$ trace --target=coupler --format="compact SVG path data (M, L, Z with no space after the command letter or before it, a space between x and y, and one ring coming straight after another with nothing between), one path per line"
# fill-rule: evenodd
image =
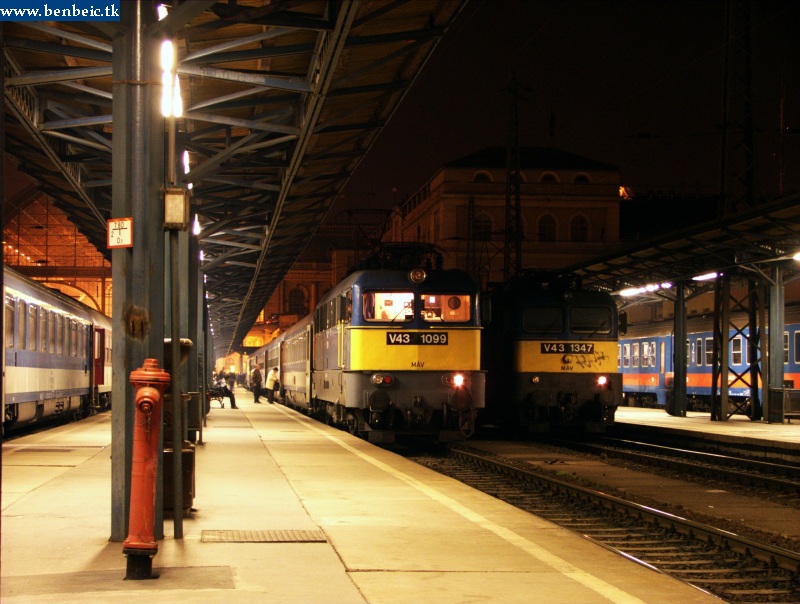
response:
M131 373L130 380L136 391L134 404L135 408L129 520L129 534L123 545L123 554L127 556L127 566L126 579L139 580L152 578L152 559L157 554L158 546L154 536L156 489L163 394L171 381L170 374L160 369L157 359L145 359L143 367Z

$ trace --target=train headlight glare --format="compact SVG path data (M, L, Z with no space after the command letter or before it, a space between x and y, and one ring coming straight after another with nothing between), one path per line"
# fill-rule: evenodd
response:
M608 380L607 376L599 376L597 379L597 385L603 387L607 385L608 381Z
M455 374L452 379L452 383L457 387L459 388L463 386L465 381L464 375L460 374Z

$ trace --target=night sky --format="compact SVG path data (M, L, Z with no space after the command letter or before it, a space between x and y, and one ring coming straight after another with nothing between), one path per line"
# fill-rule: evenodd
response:
M508 144L511 73L523 88L518 100L520 145L556 147L620 167L623 181L637 192L678 190L717 194L719 181L725 5L724 1L673 1L473 0L452 27L344 191L344 200L334 207L329 217L335 220L343 208L390 207L418 189L441 165L487 146ZM784 175L782 193L800 190L800 24L800 2L761 1L752 3L753 94L756 135L758 194L778 195L782 96L784 129L795 130L783 136Z

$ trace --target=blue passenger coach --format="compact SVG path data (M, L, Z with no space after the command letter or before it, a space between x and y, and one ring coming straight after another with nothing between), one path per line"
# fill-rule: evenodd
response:
M672 320L633 326L619 341L619 362L623 377L623 392L627 406L664 407L673 395L674 385L674 355L675 349ZM688 410L705 411L710 409L712 390L713 346L712 317L696 317L687 322L687 337L681 350L686 358L686 383L687 405ZM726 337L728 360L728 395L732 402L744 409L749 403L750 391L748 370L752 362L748 342L750 333L744 317L733 317L733 325ZM800 383L800 307L786 307L782 338L783 346L784 386L794 388Z
M71 419L80 418L98 410L110 408L112 383L111 352L112 339L110 318L59 292L27 278L7 266L4 270L4 328L2 396L4 433L44 420L58 418Z

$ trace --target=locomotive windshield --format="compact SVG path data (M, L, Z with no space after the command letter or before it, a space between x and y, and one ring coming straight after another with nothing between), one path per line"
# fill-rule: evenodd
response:
M530 306L524 308L522 314L522 325L523 331L527 333L548 334L560 334L564 332L564 319L562 309L557 307L547 306Z
M449 294L427 294L422 294L422 317L425 322L466 322L470 320L470 312L471 308L469 295Z
M570 314L570 322L572 331L576 333L607 334L611 332L612 326L612 320L610 308L604 307L576 307L571 307Z
M371 322L408 322L414 319L414 292L398 292L372 291L363 294L362 306L364 319Z

